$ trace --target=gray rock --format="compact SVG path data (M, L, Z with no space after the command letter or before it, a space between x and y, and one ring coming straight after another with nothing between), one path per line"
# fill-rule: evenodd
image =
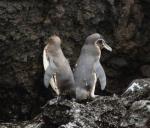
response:
M55 102L54 102L49 105L44 109L43 118L46 124L46 125L50 124L50 126L56 126L60 128L85 128L100 128L113 127L117 128L119 126L120 120L126 113L126 110L122 103L122 102L118 97L114 96L115 97L99 97L94 100L90 102L86 102L86 104L82 104L72 101L65 100L57 103Z
M134 102L140 100L147 100L150 95L150 79L136 79L135 81L134 79L126 90L122 95L122 98L126 99L125 100L124 104L128 106L129 106Z
M0 123L0 127L9 128L16 128L14 127L23 128L28 128L32 127L37 128L49 127L68 128L149 128L150 120L150 102L149 98L150 98L149 91L143 91L150 87L149 86L150 80L148 79L137 79L132 82L129 87L122 96L120 99L117 95L109 96L100 96L96 98L91 101L86 100L79 103L75 100L60 99L55 98L51 100L45 105L42 107L43 111L30 121L26 121L13 123ZM28 106L24 106L25 108Z
M132 127L139 128L149 128L148 122L150 121L150 101L148 100L142 100L134 102L128 111L125 117L121 123L121 127L128 128L132 126Z
M126 91L121 95L125 97L126 96L131 96L132 94L139 93L143 91L146 93L148 90L149 92L150 86L150 78L146 78L148 79L139 79L133 80L129 86L126 90Z

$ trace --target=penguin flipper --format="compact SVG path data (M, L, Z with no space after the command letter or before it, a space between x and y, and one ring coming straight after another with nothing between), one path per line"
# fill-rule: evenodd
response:
M54 76L49 80L49 82L52 88L56 93L58 96L60 94L57 84L56 74L52 75Z
M51 67L50 65L49 65L46 70L44 76L44 84L47 89L49 85L49 83L53 77L54 71Z
M50 82L50 84L54 84L54 80L51 78L50 80L49 77L48 78L49 74L48 76L49 72L48 71L50 71L50 67L47 67L51 64L50 63L47 56L46 52L47 48L47 44L44 48L43 53L43 66L46 73L44 75L44 84L47 89L49 85ZM47 69L47 72L46 70ZM52 76L51 75L51 77L52 77ZM49 81L49 82L48 83L48 81Z
M54 75L54 69L55 71L56 67L52 59L50 58L49 60L46 53L47 47L46 45L43 51L43 66L45 71L44 78L44 84L47 89L49 87L49 83L50 84L52 88L56 93L58 96L59 94L59 90L57 86L56 75L55 73Z
M102 66L98 60L95 65L95 69L96 75L98 78L100 82L101 86L101 90L104 90L106 86L106 75L104 70Z
M50 84L53 89L56 93L58 95L59 95L59 91L57 85L56 79L56 75L52 75L51 77L50 73L52 73L51 70L53 70L49 68L55 68L54 64L51 60L51 58L49 62L47 55L46 54L46 52L47 47L46 45L43 51L43 66L46 73L45 72L44 79L44 84L47 89L49 85ZM51 65L51 67L48 66Z
M44 84L47 89L49 85L50 82L50 84L55 91L54 87L55 89L57 87L56 83L57 84L56 79L55 75L56 77L55 71L56 73L56 66L53 61L52 58L49 58L49 60L46 58L44 58L44 57L43 55L43 60L45 59L45 61L43 61L43 63L45 71L44 78Z
M58 96L60 93L57 85L56 72L55 74L56 70L56 68L54 64L55 63L50 63L50 64L47 68L44 75L44 84L47 89L49 87L49 83L50 84L52 88L56 93Z
M47 56L46 53L47 46L46 45L43 51L43 65L45 71L49 65L49 61Z

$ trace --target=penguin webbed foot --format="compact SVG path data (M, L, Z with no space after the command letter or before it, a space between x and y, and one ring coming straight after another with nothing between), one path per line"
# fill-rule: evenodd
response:
M92 100L98 97L101 97L98 95L91 95L90 99Z

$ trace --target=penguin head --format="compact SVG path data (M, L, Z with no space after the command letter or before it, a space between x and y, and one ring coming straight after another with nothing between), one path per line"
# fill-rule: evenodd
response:
M109 51L112 51L112 49L106 42L103 37L103 36L98 33L96 33L89 35L86 39L85 44L90 45L94 45L99 47L100 49L101 50L105 48L106 49Z
M91 44L91 45L95 44L95 43L98 39L102 38L100 34L99 33L95 33L90 35L86 38L85 43L86 44Z
M58 36L54 35L52 36L50 36L47 41L47 44L51 45L60 46L61 44L61 40Z
M109 50L107 51L112 51L112 48L106 43L104 39L99 39L95 41L95 44L98 45L101 50L104 49Z

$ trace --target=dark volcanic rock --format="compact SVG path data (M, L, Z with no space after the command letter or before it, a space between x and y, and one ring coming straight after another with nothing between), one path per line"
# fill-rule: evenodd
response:
M48 105L46 105L43 112L36 117L31 121L16 123L2 123L1 122L0 127L10 128L12 128L15 126L19 128L26 128L30 127L39 128L50 128L48 127L57 128L104 128L108 127L113 128L117 128L119 125L122 118L126 113L126 109L123 105L121 100L119 98L115 97L100 97L94 100L95 101L88 102L85 104L81 104L74 101L64 100L57 102L55 101L58 99L54 99L50 101Z
M125 98L125 102L124 103L128 105L130 105L134 102L140 100L148 100L148 97L150 97L150 79L139 79L132 81L128 88L122 95L123 98Z
M138 79L131 82L131 83L126 91L122 94L122 98L125 106L129 108L126 115L125 116L122 120L121 123L121 127L126 128L149 128L150 116L150 98L149 100L150 94L150 79Z
M139 79L134 81L121 98L115 95L113 96L100 96L91 101L84 101L79 103L74 100L75 99L70 100L64 99L58 100L57 98L50 100L47 104L43 106L43 111L39 114L33 119L29 121L27 121L16 123L0 123L0 127L9 128L28 128L32 127L37 128L149 128L150 120L150 101L149 99L150 95L147 95L147 91L143 91L145 86L144 85L150 86L149 85L149 79ZM133 84L135 86L134 82L138 83L139 85L135 87L141 87L139 88L141 89L135 88L133 88ZM138 100L139 96L140 94L140 100L139 98Z
M59 103L56 103L48 105L43 115L45 120L49 123L52 125L57 125L61 128L77 127L82 128L84 127L89 128L93 128L93 127L97 128L102 127L100 128L109 127L116 127L119 125L120 121L121 118L126 114L126 110L122 103L122 102L119 98L115 97L99 97L93 101L89 102L86 103L86 105L77 103L75 102L68 101L66 100Z
M150 100L142 100L134 102L128 111L126 115L123 119L123 120L121 124L122 127L127 128L133 127L134 128L149 128L150 125L148 124L150 120Z

